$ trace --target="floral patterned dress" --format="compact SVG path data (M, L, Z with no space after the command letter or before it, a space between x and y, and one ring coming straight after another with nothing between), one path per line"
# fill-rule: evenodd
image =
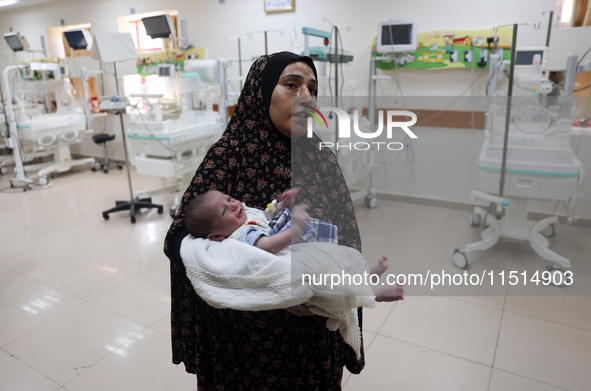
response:
M176 217L167 234L164 249L171 262L171 317L172 361L176 364L184 363L187 372L197 374L198 390L340 390L344 365L353 373L359 373L364 368L364 355L358 361L354 352L343 340L338 332L328 331L325 318L317 316L295 316L284 310L249 312L214 308L205 303L195 292L187 276L179 253L181 241L187 234L184 224L184 207L192 198L209 190L218 190L253 207L264 208L269 200L277 197L289 187L301 187L297 202L309 205L309 215L329 222L338 226L339 243L361 250L360 238L349 190L334 155L329 151L315 149L319 140L303 137L292 140L282 135L273 125L269 116L271 95L282 71L289 64L296 61L304 61L316 72L311 59L286 52L259 57L250 70L233 116L223 136L209 150L184 195ZM358 318L361 325L361 309Z

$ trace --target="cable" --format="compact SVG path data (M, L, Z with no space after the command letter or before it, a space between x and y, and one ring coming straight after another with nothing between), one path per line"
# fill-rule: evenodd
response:
M588 85L584 87L582 87L573 91L574 92L580 92L585 90L589 88L591 88L591 84Z
M142 98L136 105L132 106L131 107L137 111L142 122L149 135L155 140L163 147L169 151L175 153L175 151L166 145L153 134L152 131L148 125L141 111L138 107L139 102L145 102L149 105L150 109L154 106L153 105L148 99ZM126 135L123 136L126 137Z
M497 73L500 67L504 65L502 59L497 65L497 66L494 71L488 79L485 90L485 93L488 97L489 95L489 91L490 83L493 78L497 76Z
M339 94L341 98L341 107L343 107L344 103L342 100L343 98L343 90L345 82L344 76L343 65L343 61L339 61L339 55L337 52L337 58L335 59L337 66L341 65L340 66L341 81L340 94ZM341 49L343 53L342 57L344 61L344 49L343 40L341 36L340 30L336 29L336 26L335 28L341 43Z
M422 120L414 126L419 126L423 123L440 115L443 113L460 98L471 88L473 84L475 84L484 73L486 69L483 69L474 81L459 95L447 105L439 112L434 114L429 117Z
M405 148L405 166L409 167L411 178L414 176L416 159L415 152L415 141L407 135L405 138L405 144L404 142ZM409 182L410 184L410 179Z
M591 47L590 46L579 60L576 65L578 66L589 52L591 51Z

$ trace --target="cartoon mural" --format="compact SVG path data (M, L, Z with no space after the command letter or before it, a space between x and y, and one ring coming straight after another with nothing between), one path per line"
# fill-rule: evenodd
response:
M503 60L510 60L511 54L512 27L499 27L498 31L488 30L471 31L463 30L442 30L420 33L418 35L418 41L417 50L411 53L396 53L396 62L377 61L377 69L392 69L397 68L417 69L488 68L490 53L500 53ZM376 51L376 40L374 37L372 52L372 56L379 58L384 56Z

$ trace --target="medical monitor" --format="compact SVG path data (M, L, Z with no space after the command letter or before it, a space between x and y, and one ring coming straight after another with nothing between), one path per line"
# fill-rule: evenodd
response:
M172 20L167 14L150 17L142 18L143 23L147 34L152 38L168 38L176 33Z
M534 56L538 54L541 58L541 68L544 69L547 61L547 47L519 47L516 49L515 60L515 67L531 67L533 63Z
M4 38L9 46L14 52L21 51L25 51L29 49L29 45L26 39L21 35L17 32L13 32L4 34Z
M161 77L174 77L175 75L175 66L172 64L160 64L157 66L158 76Z
M67 41L69 46L74 50L79 50L88 49L89 43L87 40L87 36L84 32L84 30L72 30L70 31L65 31L63 32Z
M417 49L417 20L392 19L378 24L378 30L376 47L377 53L389 53L412 52Z

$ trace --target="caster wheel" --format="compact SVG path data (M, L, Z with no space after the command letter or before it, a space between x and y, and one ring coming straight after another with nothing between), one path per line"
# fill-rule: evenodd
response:
M135 216L131 216L131 217L130 219L132 224L135 224L136 223L136 219Z
M102 214L104 219L107 220L109 220L109 215L107 213L103 212L103 214Z
M4 175L8 173L8 168L5 166L1 166L0 169L0 175Z
M103 171L106 175L108 172L108 168L105 167L103 170Z
M463 250L455 249L454 251L453 258L453 262L455 266L461 269L464 269L468 267L470 263L468 257L468 256Z
M561 267L557 266L548 266L546 269L550 272L551 276L551 284L557 287L562 287L566 285L568 279L566 275L566 270Z
M373 209L377 207L377 197L376 199L375 195L368 195L367 197L366 195L365 202L367 208Z
M177 217L176 216L176 214L178 210L178 206L172 206L169 211L170 216L173 218Z
M48 184L49 182L49 178L46 176L42 176L38 178L38 182L40 186L44 186Z
M95 162L91 167L91 171L94 172L100 169L101 169L101 164L99 162Z
M163 212L163 208L161 205L157 210L158 214L162 214Z
M474 212L472 212L470 216L470 226L473 227L479 227L481 223L481 216L478 214Z
M541 234L547 238L550 238L556 236L558 228L558 225L555 223L551 223L551 224L541 231L540 230L540 234Z
M118 169L121 170L123 167L121 164L117 164Z

